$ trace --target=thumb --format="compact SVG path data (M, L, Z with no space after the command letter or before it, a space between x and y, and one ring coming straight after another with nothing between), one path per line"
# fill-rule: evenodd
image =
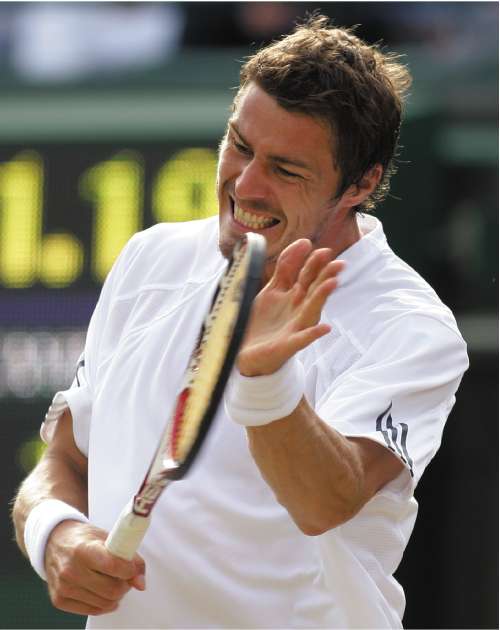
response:
M143 558L138 554L136 554L133 559L134 564L136 569L136 575L135 575L127 581L132 587L143 592L146 588L145 579L145 563Z
M145 576L144 574L139 574L128 580L128 584L132 587L140 591L145 591L146 589Z

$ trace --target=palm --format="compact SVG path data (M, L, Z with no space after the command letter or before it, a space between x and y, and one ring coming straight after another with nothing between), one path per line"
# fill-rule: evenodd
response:
M331 261L332 253L330 249L321 249L311 252L311 242L305 239L300 239L284 250L277 263L273 276L267 285L263 288L254 301L250 324L238 356L238 368L241 373L248 376L270 374L277 370L294 354L331 330L328 325L319 323L322 309L328 297L337 285L337 276L342 267L341 261Z

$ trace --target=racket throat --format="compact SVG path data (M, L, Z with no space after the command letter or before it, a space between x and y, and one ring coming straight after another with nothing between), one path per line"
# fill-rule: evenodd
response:
M134 496L132 510L137 516L148 517L150 513L157 501L160 495L169 484L171 480L163 474L161 474L150 480L141 488L137 495ZM175 464L175 469L178 467Z

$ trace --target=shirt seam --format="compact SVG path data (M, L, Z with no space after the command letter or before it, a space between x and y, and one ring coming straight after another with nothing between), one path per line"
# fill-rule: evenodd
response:
M180 308L184 307L188 303L210 282L216 278L218 274L213 274L206 282L198 284L189 282L185 284L197 284L196 290L191 293L183 300L178 303L169 310L141 325L130 329L124 336L120 338L120 344L131 337L133 335L153 325L162 319L171 315ZM100 370L105 365L112 360L116 352L116 350L97 365L96 371ZM142 293L142 290L134 294L134 297ZM114 301L127 301L124 297L123 299L117 299ZM182 287L184 285L177 285L176 288Z
M460 342L465 343L460 333L449 324L436 316L422 312L414 312L410 313L404 313L397 317L394 321L397 322L401 319L413 315L433 320L446 326L449 330L453 332L455 336ZM337 326L342 335L348 339L354 346L358 350L363 347L360 342L354 343L357 340L354 334L348 334L350 333L349 329L344 328L340 322L337 322ZM341 384L343 380L349 376L351 370L356 362L355 362L335 379L335 387L337 387ZM364 348L357 360L361 359L364 354L369 351L369 348Z
M172 284L159 284L161 283L153 284L146 284L137 289L132 292L130 292L114 297L111 303L110 308L116 302L126 301L135 298L143 293L151 291L170 291L179 289L191 285L195 286L199 288L210 282L222 273L220 268L208 278L204 278L203 280L188 280L184 283Z

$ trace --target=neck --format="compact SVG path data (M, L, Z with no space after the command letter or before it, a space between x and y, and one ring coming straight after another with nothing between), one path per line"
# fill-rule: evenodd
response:
M310 235L309 237L313 245L314 249L325 248L331 248L334 260L355 243L361 239L363 235L358 223L356 214L351 214L341 220L337 217L332 217L318 226L314 234ZM263 276L264 284L270 280L274 272L277 256L267 260Z
M331 248L333 253L333 257L336 258L342 253L363 237L357 219L357 213L351 212L347 215L342 216L337 213L333 213L325 223L319 227L313 240L314 248L326 247Z

